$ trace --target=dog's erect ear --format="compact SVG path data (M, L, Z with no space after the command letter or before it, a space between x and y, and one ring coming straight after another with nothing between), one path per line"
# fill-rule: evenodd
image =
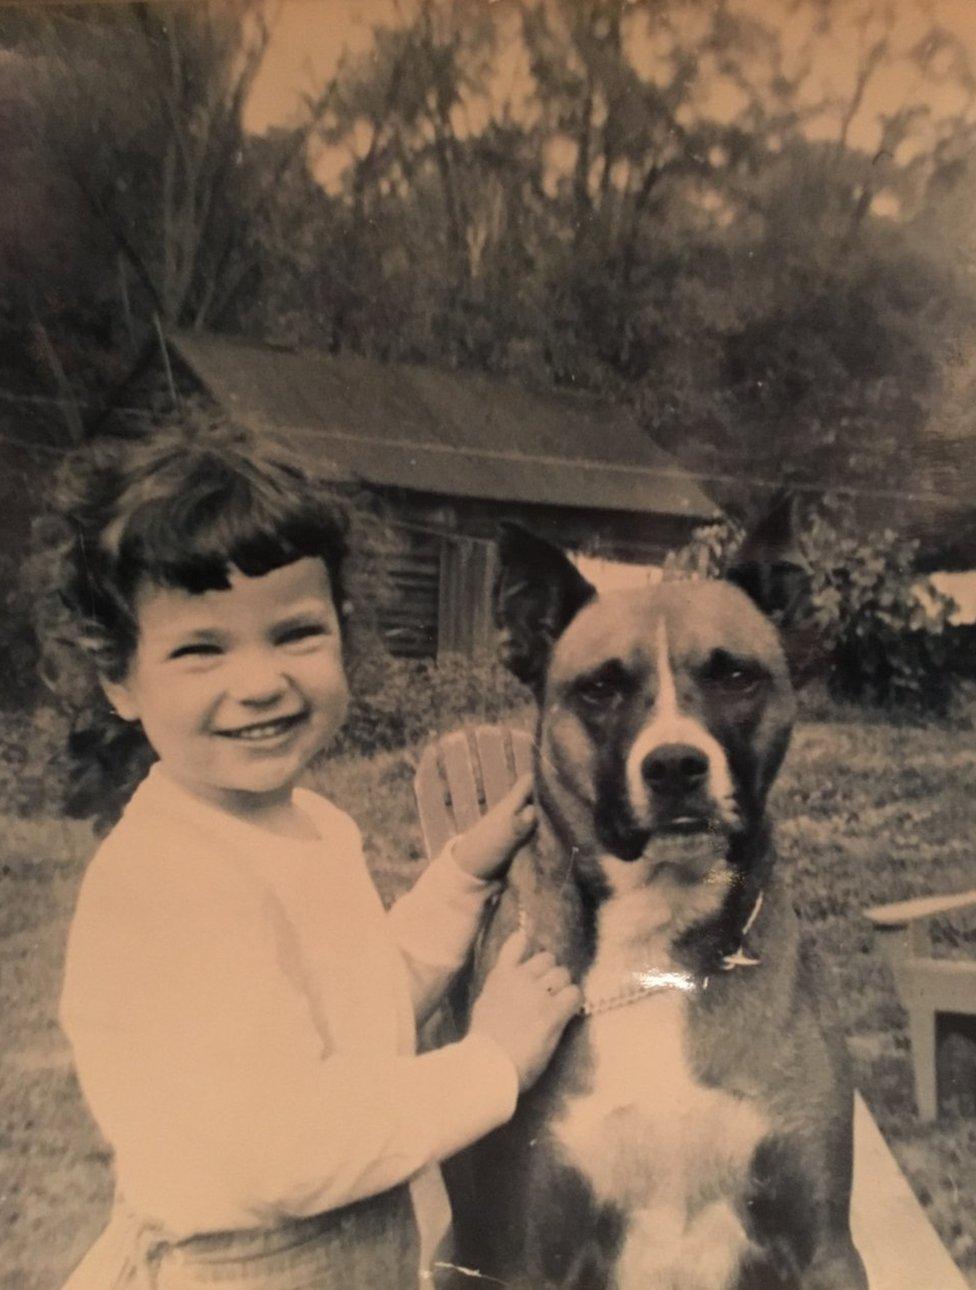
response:
M595 589L578 571L560 549L516 524L505 522L500 525L498 538L499 570L494 589L494 615L496 624L501 630L500 654L503 661L516 677L540 694L550 653L555 641L582 606L596 595Z
M809 573L800 551L797 535L799 527L798 500L794 493L782 491L749 530L725 578L745 591L759 608L781 626L785 626L801 615L810 584Z
M822 629L812 617L810 601L811 574L800 548L798 536L802 523L799 499L795 493L783 491L748 532L725 578L742 589L779 628L793 683L798 688L824 670L828 660Z
M724 577L745 592L762 611L779 625L784 625L793 619L802 606L809 588L810 578L805 566L784 560L765 562L758 560L746 561L738 560L726 573Z

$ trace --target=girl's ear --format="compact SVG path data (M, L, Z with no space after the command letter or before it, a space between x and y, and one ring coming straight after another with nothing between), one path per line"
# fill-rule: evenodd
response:
M139 719L138 707L132 694L129 685L124 681L120 682L112 681L103 676L99 676L99 682L108 701L119 717L126 721L135 721Z

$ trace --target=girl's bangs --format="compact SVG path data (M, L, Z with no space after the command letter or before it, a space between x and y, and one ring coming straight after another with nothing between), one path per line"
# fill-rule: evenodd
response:
M261 576L303 557L321 558L333 576L345 551L345 528L338 514L316 499L256 486L250 481L229 477L210 487L148 502L130 514L119 541L116 570L129 598L142 580L195 593L227 589L232 566L251 578Z

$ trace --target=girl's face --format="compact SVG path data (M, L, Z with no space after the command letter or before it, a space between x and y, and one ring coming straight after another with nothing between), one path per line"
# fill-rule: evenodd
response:
M293 786L313 756L329 744L344 721L349 696L342 660L340 630L326 567L320 559L304 558L255 578L231 569L230 588L196 593L146 584L137 596L138 644L123 682L102 682L109 698L123 718L138 721L168 774L199 796L231 810L275 805L287 801Z

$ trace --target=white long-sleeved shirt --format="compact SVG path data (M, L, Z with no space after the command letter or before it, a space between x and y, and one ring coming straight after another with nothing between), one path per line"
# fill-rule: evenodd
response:
M61 1014L84 1094L115 1155L118 1187L130 1207L178 1238L203 1232L263 1226L340 1207L409 1180L425 1266L450 1220L437 1163L510 1118L517 1098L517 1076L510 1059L493 1041L476 1034L431 1053L416 1056L415 1016L436 999L465 958L491 885L463 873L446 854L430 864L416 884L386 915L368 874L357 827L347 815L318 795L296 789L295 802L313 823L321 841L279 837L210 806L175 783L157 765L134 796L119 824L99 848L84 878L69 939Z

